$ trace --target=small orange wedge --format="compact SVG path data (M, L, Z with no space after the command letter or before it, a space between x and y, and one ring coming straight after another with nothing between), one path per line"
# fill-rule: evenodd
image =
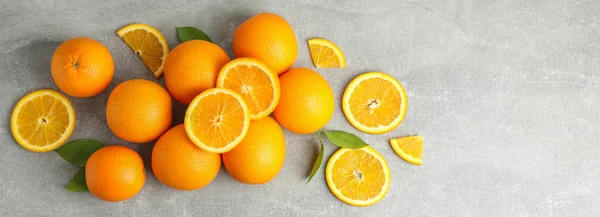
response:
M46 152L51 151L61 146L70 136L74 128L76 118L74 110L71 103L65 96L54 90L37 90L26 95L18 102L13 111L11 119L11 131L16 141L25 149L35 152Z
M390 143L392 148L401 158L410 163L417 165L422 165L422 148L423 140L421 136L407 136L405 137L390 139Z
M213 88L205 91L194 98L187 109L184 120L184 124L186 133L192 142L197 146L206 151L216 153L224 153L236 147L243 139L247 133L250 123L250 111L243 97L239 94L232 90L224 88Z
M251 58L238 58L226 64L221 70L218 77L216 86L231 89L243 96L250 110L250 120L257 120L267 116L272 113L279 101L281 92L278 75L273 71L264 63L259 60Z
M157 78L162 75L165 61L169 51L168 43L162 34L155 28L146 24L130 24L117 31L117 33L132 50L141 58L144 63L152 72Z
M320 38L308 39L309 48L313 63L317 68L346 68L346 61L343 53L339 47L330 41Z

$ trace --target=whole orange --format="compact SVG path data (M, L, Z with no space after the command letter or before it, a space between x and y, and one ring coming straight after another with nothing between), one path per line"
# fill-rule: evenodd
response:
M230 151L223 154L223 162L229 174L235 179L240 182L248 184L261 184L266 183L275 178L278 173L283 166L286 153L286 145L283 131L277 122L272 118L268 116L261 119L252 121L250 127L246 136L240 144Z
M334 96L332 90L327 82L321 75L314 71L306 68L293 68L280 76L281 94L279 103L273 113L276 120L284 127L292 132L300 134L307 134L315 132L326 125L332 117L334 110Z
M88 38L74 38L66 41L60 45L54 52L51 63L51 71L52 77L57 86L65 93L74 97L89 97L97 95L108 87L114 75L114 64L113 59L108 49L98 41Z
M172 50L167 57L164 67L164 75L166 86L170 94L178 101L187 105L199 94L205 90L215 87L218 74L223 66L231 60L220 46L201 40L190 40L179 45Z
M92 194L100 199L107 201L116 202L126 200L134 196L141 190L144 185L146 176L145 177L144 165L142 159L138 153L131 149L123 146L107 146L98 150L89 157L85 167L85 172L87 187Z
M115 135L124 140L131 142L140 143L149 142L158 138L172 125L172 103L171 98L167 91L157 83L141 79L132 79L124 82L115 87L108 99L106 110L106 117L109 127Z
M152 167L154 174L160 182L172 188L183 190L193 190L201 188L209 184L217 175L221 166L221 155L217 153L213 153L204 151L195 145L188 137L185 131L184 125L180 124L172 128L159 138L154 147L152 153Z
M283 73L293 65L297 57L298 47L295 34L290 24L285 19L278 15L271 13L261 13L250 18L238 26L233 36L232 45L234 53L236 57L251 57L256 58L266 63L273 70L279 74Z

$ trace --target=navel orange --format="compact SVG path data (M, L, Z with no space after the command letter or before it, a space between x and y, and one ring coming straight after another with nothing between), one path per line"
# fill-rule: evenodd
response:
M201 40L191 40L183 43L174 48L167 57L164 67L164 75L166 87L169 92L175 99L183 104L187 105L199 94L207 89L215 87L219 71L230 59L224 51L219 46L209 42Z
M51 71L53 80L60 89L67 94L74 97L89 97L97 95L108 87L114 75L114 64L113 59L108 49L98 41L88 38L74 38L66 41L59 46L54 52L51 63Z
M277 73L280 74L289 69L294 63L297 57L298 47L296 37L290 24L283 18L277 14L269 13L260 13L250 18L238 26L234 34L232 42L233 50L236 57L251 57L256 58L264 62Z
M111 93L108 99L106 110L106 117L109 127L115 135L122 139L130 142L141 143L149 142L155 140L167 130L169 129L172 123L172 103L171 98L167 91L157 83L141 79L133 79L119 84Z
M292 132L300 134L307 134L315 132L326 125L332 117L334 110L334 95L328 83L321 75L314 71L306 68L293 68L280 76L281 94L279 102L273 113L276 120L284 127Z
M139 154L132 149L122 146L114 145L116 146L107 146L98 150L90 156L86 164L85 170L85 174L87 186L91 193L98 198L106 201L115 202L126 200L136 195L142 188L145 182L145 177L144 164Z
M250 127L247 134L240 144L230 151L222 154L223 158L223 162L229 174L235 179L240 182L248 184L264 184L275 178L283 166L286 153L286 145L283 131L277 122L272 118L268 116L258 120L254 120L250 123Z

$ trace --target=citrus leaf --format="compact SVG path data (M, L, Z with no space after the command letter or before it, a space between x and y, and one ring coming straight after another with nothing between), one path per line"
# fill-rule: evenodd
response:
M212 43L213 42L207 34L203 31L194 27L176 27L177 34L180 41L183 42L190 40L204 40Z
M85 192L89 191L89 190L86 183L85 174L85 167L83 167L75 174L66 187L67 190L75 192Z
M318 133L318 137L320 144L320 150L317 158L312 169L311 173L310 173L308 181L307 180L306 184L310 182L319 169L322 163L324 152L324 145L321 138L321 131L320 129Z
M103 144L97 141L89 139L79 139L67 143L55 150L62 158L71 163L78 166L85 166L88 159L93 153L104 146Z
M328 140L333 144L337 146L342 148L353 149L357 149L362 148L366 146L368 146L368 144L364 142L364 141L354 134L343 131L337 130L325 130L324 132Z

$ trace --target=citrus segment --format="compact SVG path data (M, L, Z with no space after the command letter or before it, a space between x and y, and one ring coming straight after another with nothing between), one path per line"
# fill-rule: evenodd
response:
M403 159L410 163L418 165L422 165L422 146L423 140L421 136L406 136L408 137L395 138L390 140L391 146L396 153Z
M368 146L360 149L350 149L342 148L332 155L327 164L326 171L326 180L330 190L340 200L351 205L358 206L369 206L379 201L384 197L388 190L390 185L390 170L384 158L372 148Z
M386 74L379 72L368 72L357 77L349 84L344 93L342 101L343 111L346 117L351 124L358 129L366 133L373 133L377 134L389 132L397 127L401 122L406 114L407 104L407 97L403 88L397 80Z
M270 114L278 104L280 96L280 88L279 79L276 73L267 67L267 65L256 59L250 58L238 58L225 65L219 74L217 81L217 87L222 87L234 90L242 95L249 107L252 120L258 120Z
M193 99L187 110L184 120L185 129L188 136L193 143L204 150L215 153L224 153L234 148L240 143L247 133L250 123L250 114L248 106L242 96L232 90L224 88L213 88L203 92Z
M346 68L346 63L344 55L339 47L330 41L324 39L318 38L308 39L309 48L313 63L317 68Z
M152 72L157 78L162 75L165 61L169 51L168 43L162 34L155 28L146 24L130 24L117 31L117 33L132 50L141 58L144 63Z
M37 90L26 95L18 102L13 111L11 118L11 131L16 141L23 147L28 150L35 152L46 152L51 151L61 146L70 136L74 128L76 118L74 110L69 100L63 95L53 90Z

